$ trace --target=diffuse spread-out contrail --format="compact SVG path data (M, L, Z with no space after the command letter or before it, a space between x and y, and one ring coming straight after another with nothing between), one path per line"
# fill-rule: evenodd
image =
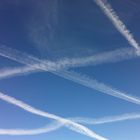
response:
M19 107L33 114L38 115L44 117L45 117L58 121L60 123L61 123L66 126L70 129L79 133L83 134L92 138L96 138L98 140L107 140L107 139L97 134L84 126L70 120L62 118L62 117L57 116L53 114L51 114L47 112L45 112L41 110L35 108L21 101L9 96L4 94L1 91L0 94L0 99L5 101L9 103ZM40 132L42 130L41 128ZM38 132L37 130L36 132ZM35 134L35 131L34 132Z
M105 14L111 21L112 23L121 34L125 37L129 44L135 48L137 51L139 55L140 53L140 47L136 40L134 38L132 34L127 28L125 25L120 19L114 10L111 6L107 1L108 0L93 0L102 10Z
M97 82L97 81L84 76L79 74L75 72L71 72L66 70L61 71L59 70L57 71L53 69L49 69L48 65L45 64L47 63L42 63L42 61L34 57L18 51L16 50L11 49L4 46L0 46L0 55L5 57L16 61L29 66L33 66L37 69L43 70L46 71L50 70L50 72L54 74L69 80L71 80L75 82L85 86L89 88L94 89L103 93L119 98L130 102L136 104L140 105L140 99L137 97L131 96L125 93L112 88L102 83ZM38 62L38 64L40 63L42 65L36 65Z
M127 114L123 114L115 116L111 116L94 119L90 118L77 117L75 118L68 118L68 119L73 121L74 122L85 124L92 125L106 124L116 122L126 121L129 120L140 119L140 113L131 113ZM63 125L63 124L58 122L54 122L50 124L38 129L0 129L0 135L37 135L39 134L51 132L56 130L62 127Z

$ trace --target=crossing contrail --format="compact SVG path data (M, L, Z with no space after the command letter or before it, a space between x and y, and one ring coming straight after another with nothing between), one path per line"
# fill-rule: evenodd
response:
M114 116L110 116L98 118L95 119L91 118L76 117L74 118L67 118L70 120L77 123L89 125L98 125L111 123L125 121L129 120L133 120L140 119L140 113L129 113L127 114L123 114ZM41 128L37 129L0 129L0 135L37 135L39 134L51 132L56 130L64 126L63 125L63 124L56 121L57 122L54 122Z
M53 114L51 114L47 112L45 112L41 110L35 108L21 101L2 93L1 91L0 94L0 99L5 101L18 107L22 108L22 109L31 113L37 115L44 117L46 117L57 121L63 124L70 129L79 133L83 134L92 138L96 138L98 140L107 140L107 139L97 134L84 126L70 120L62 118L62 117L57 116Z
M101 9L104 13L110 20L112 23L116 28L125 38L131 46L132 46L136 49L138 54L140 54L140 47L138 43L134 38L132 34L127 28L125 24L121 21L119 17L111 6L107 1L108 0L93 0Z
M137 53L136 53L135 49L131 48L121 48L112 51L106 52L104 52L90 56L85 57L73 58L66 58L59 60L55 62L46 60L42 60L42 62L40 63L38 64L34 64L34 66L26 66L10 68L5 68L0 70L0 79L10 78L11 77L20 75L33 73L37 72L41 72L42 70L36 68L35 66L41 67L39 66L42 64L43 66L45 62L48 68L48 71L52 69L52 68L56 70L72 68L79 67L89 66L93 66L106 63L112 63L117 62L134 58L138 57Z
M51 69L49 69L48 65L45 64L47 63L42 63L42 61L34 57L24 53L17 51L18 50L8 48L4 46L0 46L0 55L4 57L8 58L15 61L29 66L33 66L37 69L43 70L46 71L50 70L50 72L54 74L64 78L80 84L84 86L101 92L107 94L124 100L135 104L140 105L140 99L137 97L132 96L118 90L114 89L109 86L106 85L102 83L100 83L96 80L91 79L86 76L81 75L75 72L71 72L66 70L58 70L58 71L53 68ZM38 62L38 64L40 63L42 65L36 65Z
M68 64L69 60L65 60L65 64L64 61L61 65L57 65L53 63L45 62L42 63L42 61L31 56L25 57L23 61L22 59L23 57L28 55L22 53L21 58L13 55L13 54L8 55L3 53L4 54L1 55L11 59L29 66L17 71L17 69L13 70L13 73L9 73L9 76L13 74L14 74L26 73L23 71L30 72L35 71L36 73L36 70L41 71L49 71L57 75L85 86L116 97L133 103L136 104L140 105L140 99L137 97L131 96L125 93L119 91L110 87L105 85L105 84L97 82L97 81L84 76L77 73L65 70L61 70L61 68L65 68L66 65L68 67L67 68L76 66L76 62L79 66L83 66L88 64L87 61L83 61L86 63L81 64L82 61L73 61L70 65ZM31 106L26 104L23 102L12 97L6 95L0 92L0 99L4 100L21 108L34 114L49 118L57 121L61 124L56 125L55 129L60 127L58 126L64 125L71 129L75 131L96 139L101 140L107 140L107 139L101 136L90 130L84 126L77 123L76 122L91 124L99 124L118 121L126 120L131 119L130 115L113 118L105 118L98 120L98 119L93 120L89 119L85 120L84 118L77 118L77 120L67 119L39 110ZM102 0L94 0L100 7L112 22L113 24L122 35L127 39L128 43L134 47L137 51L137 54L140 54L140 47L136 40L134 38L132 34L127 28L125 25L119 18L115 12L112 8L110 4ZM37 134L44 133L50 131L52 131L54 127L50 125L50 129L43 128L31 130L25 131L27 130L12 130L8 132L4 131L5 130L0 129L0 134L4 134L17 135L20 133L31 135L29 134ZM136 116L132 119L136 119L139 117L135 114ZM18 51L15 52L18 54ZM16 58L20 58L19 60ZM114 61L118 61L120 60L116 60ZM51 67L46 67L49 66ZM19 133L17 132L20 131Z

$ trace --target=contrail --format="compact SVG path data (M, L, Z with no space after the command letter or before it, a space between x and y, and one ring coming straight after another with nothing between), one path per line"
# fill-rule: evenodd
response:
M67 118L70 120L74 122L79 123L91 125L95 125L106 124L116 122L126 121L129 120L140 119L140 113L129 113L127 114L123 114L115 116L111 116L94 119L90 118L77 117L75 118ZM54 122L50 124L38 129L0 129L0 135L37 135L39 134L51 132L56 130L62 127L63 125L63 124L58 122Z
M79 83L83 85L91 88L94 89L98 90L105 93L108 92L110 92L106 94L109 94L124 99L130 101L134 103L139 104L139 99L128 95L120 94L120 92L116 91L113 90L109 88L102 84L99 84L97 81L93 80L93 81L91 80L90 82L89 78L82 76L73 72L63 71L50 71L53 73L60 76L70 80L74 80L72 81ZM40 63L42 62L38 59L34 57L30 56L26 54L23 54L18 51L16 51L12 49L7 49L3 48L2 50L1 48L0 55L11 59L21 63L24 64L31 66L31 65L33 66L35 64ZM41 67L37 66L35 68L44 70L45 71L47 70L48 71L46 64L44 62L44 65L41 64Z
M84 124L95 125L102 124L106 124L115 122L119 122L123 121L132 120L140 119L140 113L126 113L128 114L124 114L113 116L104 117L95 119L89 118L78 117L74 118L70 118L71 121L72 119L72 121Z
M96 90L109 95L119 98L124 100L135 104L140 105L140 98L133 96L130 95L115 89L114 89L111 87L97 81L98 80L91 79L87 76L85 74L85 76L75 72L71 71L68 71L64 70L62 71L56 71L55 73L60 76L69 80L73 81L82 85L89 88ZM62 74L63 72L63 76Z
M0 135L11 135L15 136L28 135L37 135L45 133L48 133L58 129L64 125L61 123L55 122L53 123L52 123L48 125L47 125L44 127L36 129L0 129Z
M125 24L121 21L119 17L111 6L107 1L108 0L93 0L101 9L108 18L109 18L112 23L116 28L125 38L131 46L132 46L136 49L138 54L140 54L140 47L136 40L134 38L132 34L127 28Z
M51 114L47 112L45 112L41 110L35 108L21 101L9 96L4 94L1 91L0 94L0 99L5 101L18 107L22 108L22 109L27 111L33 114L38 115L40 116L49 118L57 121L63 124L69 128L70 129L79 133L83 134L92 138L96 138L98 140L107 140L107 139L97 134L84 126L79 124L67 119L62 118L62 117L57 116L53 114Z
M132 96L117 90L110 87L102 83L100 83L95 80L91 79L86 76L81 75L75 72L71 72L66 70L60 71L61 70L57 71L54 68L50 69L49 70L48 64L47 66L45 62L43 65L42 61L34 57L18 51L13 49L8 48L3 46L0 46L0 55L2 56L18 62L29 66L33 66L37 69L43 70L46 71L51 70L50 72L54 74L64 78L75 82L85 86L92 89L96 90L109 95L119 98L124 100L135 104L140 105L140 99L137 97ZM42 65L36 65L38 62L38 64L40 63Z
M14 76L27 75L27 74L40 72L40 70L38 70L33 67L25 66L21 66L23 67L19 67L9 68L9 67L1 69L0 72L0 79L6 79Z
M130 59L135 58L138 56L135 50L136 49L130 48L120 48L122 49L117 49L112 51L106 52L101 53L90 56L80 58L64 58L55 62L46 60L41 60L43 61L40 63L35 65L35 64L32 66L27 66L11 68L5 68L0 70L0 79L10 78L11 77L20 75L24 74L28 74L36 72L41 72L42 70L36 68L35 66L41 67L40 66L41 64L42 63L43 66L45 62L49 72L52 68L55 70L65 69L78 67L89 66L93 66L105 63L112 63L121 61Z

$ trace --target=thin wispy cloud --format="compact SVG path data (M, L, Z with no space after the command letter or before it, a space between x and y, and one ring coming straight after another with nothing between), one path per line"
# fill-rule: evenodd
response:
M93 0L102 10L108 18L109 18L112 23L116 28L126 39L130 45L134 47L137 51L138 54L140 54L140 47L138 43L134 38L131 32L127 29L126 25L122 22L117 14L112 7L107 1L108 0Z
M50 49L50 44L52 44L52 41L54 37L54 33L57 25L58 23L58 0L46 0L44 1L27 1L27 5L29 2L34 8L32 9L32 13L28 19L27 23L26 21L27 31L28 32L27 34L30 40L38 50L42 56L46 56L46 52Z
M70 129L79 133L83 134L92 138L96 138L98 140L107 140L107 139L97 134L84 126L70 120L62 118L62 117L57 116L53 114L51 114L47 112L45 112L41 110L35 108L21 101L2 93L1 91L0 94L0 99L5 101L18 107L22 108L22 109L31 113L37 115L44 117L46 117L57 121L63 124Z

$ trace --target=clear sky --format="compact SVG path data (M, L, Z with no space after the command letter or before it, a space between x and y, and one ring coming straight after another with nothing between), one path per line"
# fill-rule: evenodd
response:
M46 59L54 61L64 58L82 57L89 56L106 51L109 51L125 47L132 47L128 42L117 30L93 0L42 0L38 1L30 0L1 0L0 9L0 43L12 48L16 49L42 59ZM35 107L65 118L74 117L99 118L109 116L135 112L140 112L140 106L105 94L98 91L94 90L52 74L48 72L40 72L31 74L18 76L0 80L0 91L23 101ZM88 75L88 77L93 78L100 82L104 83L118 90L123 91L132 95L140 97L140 78L139 74L140 70L140 60L139 57L114 63L102 64L95 66L89 66L78 68L72 68L72 70L79 73ZM0 100L0 128L20 128L27 129L43 127L53 121L49 119L35 116L18 108ZM116 122L108 124L92 125L85 125L89 128L99 134L112 140L140 140L140 120L130 120L128 121ZM108 0L120 18L134 36L138 43L140 44L140 32L139 28L140 22L140 4L139 0ZM32 136L0 136L0 140L61 140L85 140L92 139L72 131L64 127L59 130L44 134ZM2 57L0 57L0 69L11 67L9 68L24 66L21 64Z

